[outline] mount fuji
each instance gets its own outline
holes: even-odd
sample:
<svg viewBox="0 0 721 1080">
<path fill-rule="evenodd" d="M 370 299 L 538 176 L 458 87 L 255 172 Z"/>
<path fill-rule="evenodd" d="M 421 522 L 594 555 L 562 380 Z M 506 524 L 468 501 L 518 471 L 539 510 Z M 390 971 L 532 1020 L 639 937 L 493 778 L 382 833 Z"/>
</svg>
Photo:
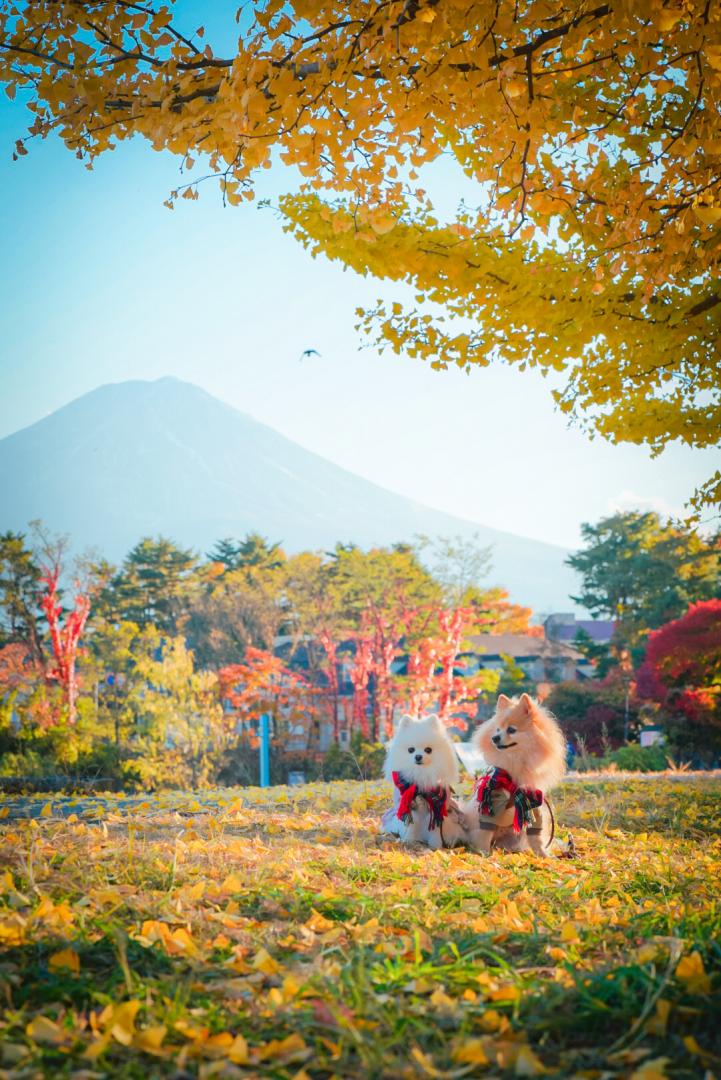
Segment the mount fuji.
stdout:
<svg viewBox="0 0 721 1080">
<path fill-rule="evenodd" d="M 116 562 L 143 536 L 160 534 L 205 553 L 216 539 L 257 531 L 282 544 L 286 551 L 332 548 L 338 540 L 367 547 L 411 540 L 418 534 L 478 536 L 481 543 L 494 548 L 489 583 L 506 586 L 513 599 L 542 612 L 570 608 L 569 595 L 578 589 L 574 573 L 563 564 L 568 552 L 560 547 L 500 531 L 438 511 L 368 481 L 307 450 L 194 385 L 170 377 L 152 381 L 131 381 L 101 386 L 28 427 L 0 440 L 0 530 L 22 530 L 37 517 L 54 531 L 68 534 L 76 550 L 90 546 Z"/>
</svg>

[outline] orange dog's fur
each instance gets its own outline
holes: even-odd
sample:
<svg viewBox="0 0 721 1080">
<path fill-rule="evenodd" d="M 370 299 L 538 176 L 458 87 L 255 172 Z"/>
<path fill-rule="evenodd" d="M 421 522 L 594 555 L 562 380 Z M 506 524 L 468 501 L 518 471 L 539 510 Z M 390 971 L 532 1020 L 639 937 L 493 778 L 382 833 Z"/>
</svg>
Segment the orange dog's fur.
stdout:
<svg viewBox="0 0 721 1080">
<path fill-rule="evenodd" d="M 566 770 L 566 743 L 562 731 L 551 714 L 526 694 L 512 699 L 501 693 L 498 699 L 495 715 L 479 727 L 471 741 L 482 754 L 487 764 L 505 769 L 519 787 L 539 789 L 546 795 L 560 782 Z M 492 845 L 512 850 L 520 850 L 529 847 L 539 855 L 545 855 L 551 835 L 552 821 L 547 805 L 542 807 L 542 832 L 528 836 L 525 830 L 516 835 L 511 826 L 488 829 L 480 829 L 479 803 L 473 798 L 464 803 L 462 809 L 468 833 L 468 841 L 474 849 L 488 853 Z"/>
</svg>

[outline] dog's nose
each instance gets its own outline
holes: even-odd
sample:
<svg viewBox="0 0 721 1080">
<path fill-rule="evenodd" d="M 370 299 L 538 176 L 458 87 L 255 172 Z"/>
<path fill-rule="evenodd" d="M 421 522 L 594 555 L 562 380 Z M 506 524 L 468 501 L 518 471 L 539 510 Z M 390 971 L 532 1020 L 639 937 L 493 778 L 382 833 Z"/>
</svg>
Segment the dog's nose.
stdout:
<svg viewBox="0 0 721 1080">
<path fill-rule="evenodd" d="M 423 759 L 423 755 L 419 753 L 415 754 L 415 762 L 419 764 L 421 763 Z"/>
<path fill-rule="evenodd" d="M 492 740 L 491 740 L 495 745 L 499 745 L 502 741 L 502 737 L 500 733 L 497 733 L 492 736 Z"/>
</svg>

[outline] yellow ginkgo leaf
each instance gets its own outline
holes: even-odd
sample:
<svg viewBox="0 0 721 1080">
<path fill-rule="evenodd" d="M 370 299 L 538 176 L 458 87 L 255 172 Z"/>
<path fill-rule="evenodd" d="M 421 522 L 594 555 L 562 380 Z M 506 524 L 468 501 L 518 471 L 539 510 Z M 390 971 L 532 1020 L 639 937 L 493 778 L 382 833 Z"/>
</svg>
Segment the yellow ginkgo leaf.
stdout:
<svg viewBox="0 0 721 1080">
<path fill-rule="evenodd" d="M 683 982 L 691 993 L 707 994 L 711 987 L 711 981 L 705 970 L 703 960 L 699 952 L 695 951 L 682 957 L 678 964 L 675 972 L 676 978 Z"/>
<path fill-rule="evenodd" d="M 660 998 L 656 1001 L 655 1010 L 655 1014 L 649 1018 L 645 1025 L 645 1032 L 656 1035 L 663 1037 L 666 1033 L 669 1018 L 671 1010 L 671 1004 L 667 999 Z"/>
<path fill-rule="evenodd" d="M 253 967 L 267 975 L 275 975 L 279 973 L 281 968 L 277 961 L 270 955 L 266 949 L 262 947 L 255 955 L 251 962 Z"/>
<path fill-rule="evenodd" d="M 665 1068 L 669 1060 L 667 1057 L 659 1057 L 645 1062 L 631 1073 L 629 1080 L 667 1080 L 667 1074 Z"/>
<path fill-rule="evenodd" d="M 434 1065 L 432 1060 L 429 1056 L 425 1054 L 417 1047 L 412 1047 L 410 1054 L 413 1059 L 419 1067 L 423 1075 L 436 1079 L 443 1077 L 443 1073 Z"/>
<path fill-rule="evenodd" d="M 541 1075 L 551 1071 L 545 1067 L 541 1061 L 529 1046 L 521 1046 L 516 1057 L 514 1069 L 517 1076 L 531 1077 Z"/>
<path fill-rule="evenodd" d="M 461 1064 L 477 1066 L 484 1066 L 488 1064 L 489 1060 L 484 1048 L 484 1043 L 482 1039 L 478 1038 L 472 1038 L 466 1040 L 457 1046 L 453 1052 L 453 1060 Z"/>
<path fill-rule="evenodd" d="M 48 962 L 50 969 L 55 971 L 64 970 L 70 971 L 74 974 L 79 974 L 80 968 L 80 961 L 77 952 L 69 947 L 51 955 Z"/>
<path fill-rule="evenodd" d="M 4 919 L 0 919 L 0 944 L 8 947 L 12 947 L 23 944 L 26 938 L 26 922 L 20 915 L 13 915 Z"/>
<path fill-rule="evenodd" d="M 245 888 L 245 884 L 239 876 L 232 871 L 224 880 L 219 887 L 220 891 L 225 894 L 230 894 L 240 892 Z"/>
<path fill-rule="evenodd" d="M 457 1004 L 452 998 L 447 995 L 443 989 L 439 987 L 430 996 L 429 1001 L 433 1008 L 443 1012 L 449 1012 L 453 1011 L 457 1008 Z"/>
<path fill-rule="evenodd" d="M 36 1042 L 51 1045 L 57 1045 L 65 1041 L 65 1036 L 62 1030 L 56 1022 L 44 1016 L 36 1017 L 26 1025 L 26 1030 L 27 1035 Z"/>
<path fill-rule="evenodd" d="M 111 1035 L 117 1042 L 127 1046 L 131 1045 L 135 1032 L 134 1024 L 137 1013 L 141 1006 L 140 1001 L 135 1000 L 114 1005 L 111 1019 L 108 1028 Z"/>
<path fill-rule="evenodd" d="M 312 1052 L 300 1035 L 295 1033 L 282 1040 L 272 1040 L 256 1052 L 258 1057 L 262 1060 L 281 1060 L 285 1062 L 305 1060 Z"/>
<path fill-rule="evenodd" d="M 132 1041 L 132 1045 L 136 1048 L 151 1054 L 160 1054 L 163 1041 L 167 1032 L 167 1027 L 164 1025 L 155 1025 L 136 1032 Z"/>
<path fill-rule="evenodd" d="M 721 207 L 698 205 L 693 207 L 694 212 L 697 217 L 703 224 L 711 226 L 717 224 L 721 219 Z"/>
<path fill-rule="evenodd" d="M 519 98 L 525 93 L 527 93 L 528 85 L 526 80 L 518 78 L 507 81 L 504 85 L 504 91 L 507 96 L 511 98 Z"/>
<path fill-rule="evenodd" d="M 312 909 L 311 914 L 305 924 L 307 928 L 317 933 L 324 933 L 335 928 L 336 924 L 314 909 Z"/>
<path fill-rule="evenodd" d="M 237 1034 L 227 1051 L 226 1056 L 228 1060 L 237 1065 L 243 1065 L 248 1063 L 249 1057 L 248 1045 L 243 1035 Z"/>
</svg>

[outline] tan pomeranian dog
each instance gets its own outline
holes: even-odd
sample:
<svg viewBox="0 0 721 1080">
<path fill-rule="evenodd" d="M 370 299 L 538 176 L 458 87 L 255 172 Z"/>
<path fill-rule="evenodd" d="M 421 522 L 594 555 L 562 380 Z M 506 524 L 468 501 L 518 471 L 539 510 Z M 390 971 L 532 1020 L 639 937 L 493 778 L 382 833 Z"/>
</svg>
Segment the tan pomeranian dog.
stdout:
<svg viewBox="0 0 721 1080">
<path fill-rule="evenodd" d="M 552 715 L 524 692 L 519 698 L 510 698 L 503 694 L 499 695 L 495 715 L 480 726 L 471 741 L 490 767 L 490 772 L 478 778 L 471 798 L 460 805 L 467 829 L 467 841 L 472 848 L 487 855 L 493 846 L 509 850 L 530 849 L 539 856 L 546 855 L 553 836 L 553 816 L 545 797 L 562 779 L 566 766 L 566 743 L 563 733 Z"/>
<path fill-rule="evenodd" d="M 424 843 L 434 849 L 457 844 L 466 838 L 463 818 L 452 799 L 452 790 L 459 777 L 458 758 L 446 727 L 436 714 L 422 718 L 402 717 L 387 750 L 384 773 L 394 788 L 394 806 L 385 812 L 382 819 L 382 831 L 399 837 L 405 843 Z"/>
</svg>

